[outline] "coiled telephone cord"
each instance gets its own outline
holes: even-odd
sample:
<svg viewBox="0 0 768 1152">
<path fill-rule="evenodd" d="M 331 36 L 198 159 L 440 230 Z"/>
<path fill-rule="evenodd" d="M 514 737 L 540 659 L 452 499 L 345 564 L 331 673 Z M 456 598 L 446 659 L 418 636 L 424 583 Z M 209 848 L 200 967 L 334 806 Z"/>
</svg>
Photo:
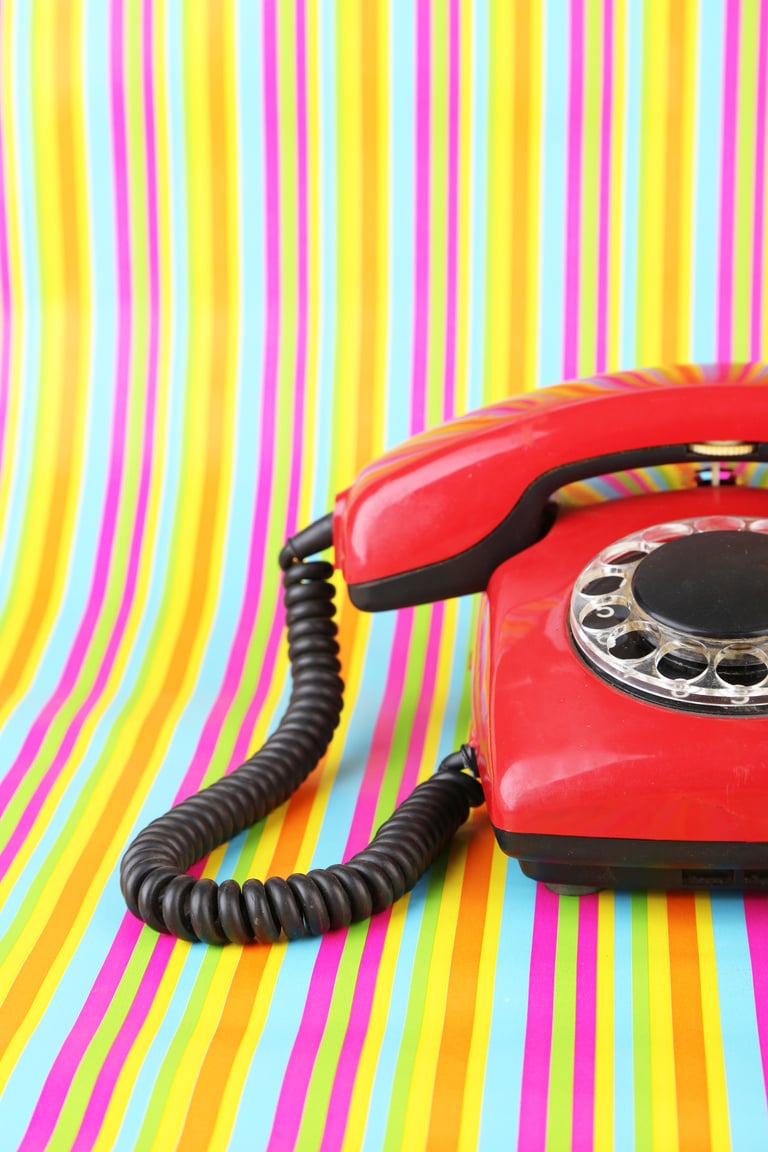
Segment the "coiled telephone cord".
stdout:
<svg viewBox="0 0 768 1152">
<path fill-rule="evenodd" d="M 139 832 L 121 861 L 121 888 L 129 910 L 154 929 L 187 940 L 217 944 L 275 943 L 283 934 L 289 939 L 318 935 L 349 925 L 386 909 L 416 884 L 475 807 L 483 803 L 482 789 L 474 774 L 473 751 L 466 746 L 443 761 L 437 773 L 417 786 L 375 834 L 369 846 L 342 864 L 264 882 L 250 878 L 241 886 L 234 880 L 195 879 L 186 872 L 191 865 L 284 803 L 322 759 L 340 719 L 344 684 L 340 675 L 331 564 L 306 558 L 332 544 L 330 515 L 293 537 L 281 552 L 292 690 L 287 711 L 266 743 L 233 772 L 186 799 Z"/>
</svg>

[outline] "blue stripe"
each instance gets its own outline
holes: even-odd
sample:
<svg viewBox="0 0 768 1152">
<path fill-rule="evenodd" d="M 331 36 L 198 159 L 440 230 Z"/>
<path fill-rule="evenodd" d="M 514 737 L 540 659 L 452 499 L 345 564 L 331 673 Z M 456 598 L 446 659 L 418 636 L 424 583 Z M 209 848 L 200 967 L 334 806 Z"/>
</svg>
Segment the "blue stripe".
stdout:
<svg viewBox="0 0 768 1152">
<path fill-rule="evenodd" d="M 389 86 L 390 109 L 389 140 L 390 174 L 388 192 L 391 205 L 389 247 L 390 277 L 388 310 L 390 319 L 385 442 L 388 448 L 409 438 L 413 331 L 415 239 L 414 230 L 415 198 L 415 88 L 416 74 L 415 9 L 408 0 L 397 0 L 389 7 L 390 66 L 393 79 Z"/>
<path fill-rule="evenodd" d="M 471 5 L 472 30 L 471 34 L 472 56 L 471 83 L 471 129 L 472 161 L 470 173 L 471 184 L 470 279 L 469 316 L 469 376 L 467 384 L 467 409 L 471 411 L 481 406 L 487 397 L 485 378 L 485 363 L 487 264 L 487 222 L 489 165 L 488 146 L 489 23 L 489 14 L 486 4 Z"/>
<path fill-rule="evenodd" d="M 638 350 L 637 317 L 638 301 L 639 238 L 639 223 L 641 212 L 640 190 L 643 184 L 642 159 L 642 104 L 644 31 L 643 24 L 644 5 L 641 0 L 632 0 L 628 5 L 625 39 L 626 65 L 626 118 L 623 193 L 623 225 L 624 245 L 621 288 L 622 298 L 620 344 L 620 365 L 628 367 L 637 366 Z"/>
<path fill-rule="evenodd" d="M 711 897 L 712 917 L 716 953 L 722 1046 L 725 1066 L 729 1112 L 733 1152 L 758 1152 L 768 1147 L 768 1117 L 766 1113 L 765 1091 L 756 1021 L 752 969 L 745 923 L 743 900 L 737 896 L 716 894 Z"/>
<path fill-rule="evenodd" d="M 339 246 L 337 231 L 337 149 L 336 52 L 335 27 L 331 8 L 320 5 L 315 7 L 318 27 L 318 94 L 308 92 L 308 104 L 319 100 L 318 122 L 320 147 L 318 161 L 320 231 L 319 236 L 319 254 L 320 300 L 310 300 L 310 309 L 317 309 L 318 327 L 317 404 L 312 425 L 316 430 L 311 455 L 314 460 L 312 519 L 319 518 L 332 509 L 336 494 L 328 485 L 333 483 L 334 469 L 332 458 L 335 379 L 335 357 L 337 321 L 338 278 L 337 257 Z M 308 370 L 315 371 L 315 365 L 310 364 Z"/>
<path fill-rule="evenodd" d="M 697 8 L 698 23 L 696 101 L 697 114 L 693 181 L 694 195 L 694 217 L 691 277 L 692 318 L 692 360 L 710 362 L 716 358 L 720 195 L 725 12 L 722 0 L 709 0 Z"/>
<path fill-rule="evenodd" d="M 546 385 L 561 381 L 563 374 L 563 324 L 552 324 L 552 316 L 562 314 L 565 290 L 565 238 L 567 171 L 569 53 L 569 26 L 561 0 L 546 0 L 545 15 L 543 117 L 541 141 L 542 155 L 541 263 L 538 342 L 539 384 Z"/>
<path fill-rule="evenodd" d="M 536 891 L 536 884 L 523 875 L 516 861 L 510 859 L 507 869 L 503 910 L 496 960 L 493 1011 L 485 1065 L 486 1070 L 483 1097 L 480 1146 L 484 1152 L 504 1152 L 511 1147 L 519 1126 L 521 1100 L 520 1096 L 527 1024 L 530 966 Z M 503 1125 L 499 1123 L 499 1116 L 504 1116 Z"/>
<path fill-rule="evenodd" d="M 616 892 L 614 899 L 614 1064 L 613 1068 L 614 1086 L 614 1148 L 619 1149 L 631 1149 L 635 1143 L 633 997 L 631 895 L 626 892 Z"/>
</svg>

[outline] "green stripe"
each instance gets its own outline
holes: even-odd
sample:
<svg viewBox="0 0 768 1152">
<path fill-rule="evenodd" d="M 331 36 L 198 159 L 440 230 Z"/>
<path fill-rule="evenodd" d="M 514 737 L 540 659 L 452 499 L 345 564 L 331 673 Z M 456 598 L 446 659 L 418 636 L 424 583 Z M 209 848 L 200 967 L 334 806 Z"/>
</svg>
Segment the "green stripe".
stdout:
<svg viewBox="0 0 768 1152">
<path fill-rule="evenodd" d="M 759 42 L 759 25 L 760 7 L 756 4 L 744 4 L 740 6 L 741 44 L 744 50 L 739 50 L 737 135 L 736 154 L 737 163 L 734 212 L 733 338 L 732 343 L 733 359 L 748 359 L 750 354 L 751 308 L 752 294 L 752 266 L 756 253 L 753 213 L 755 186 L 755 142 L 757 98 L 757 51 L 752 50 Z"/>
<path fill-rule="evenodd" d="M 430 870 L 429 879 L 417 949 L 411 962 L 412 972 L 406 1017 L 399 1045 L 399 1053 L 390 1098 L 390 1109 L 381 1152 L 401 1152 L 404 1147 L 403 1136 L 410 1092 L 413 1082 L 417 1051 L 422 1033 L 425 1008 L 429 998 L 430 975 L 432 971 L 434 943 L 440 911 L 440 898 L 444 884 L 447 861 L 445 854 Z M 431 1096 L 432 1081 L 425 1087 Z"/>
<path fill-rule="evenodd" d="M 635 1137 L 635 1152 L 649 1152 L 652 1147 L 652 1115 L 649 984 L 647 897 L 645 893 L 633 893 L 631 897 L 632 953 L 632 999 Z"/>
<path fill-rule="evenodd" d="M 547 1152 L 560 1152 L 571 1147 L 576 1001 L 576 976 L 579 909 L 579 900 L 570 898 L 561 898 L 559 902 L 553 1016 L 546 1146 Z"/>
<path fill-rule="evenodd" d="M 131 1007 L 157 942 L 156 937 L 149 931 L 144 931 L 140 936 L 133 954 L 124 974 L 74 1077 L 50 1143 L 47 1147 L 47 1152 L 67 1152 L 73 1147 L 76 1136 L 92 1096 L 94 1087 L 103 1065 Z M 103 1108 L 98 1113 L 103 1118 Z"/>
<path fill-rule="evenodd" d="M 295 1152 L 314 1152 L 318 1147 L 334 1084 L 338 1065 L 361 971 L 362 956 L 368 932 L 369 921 L 349 927 L 337 975 L 330 1009 L 322 1041 L 317 1050 L 296 1145 Z"/>
</svg>

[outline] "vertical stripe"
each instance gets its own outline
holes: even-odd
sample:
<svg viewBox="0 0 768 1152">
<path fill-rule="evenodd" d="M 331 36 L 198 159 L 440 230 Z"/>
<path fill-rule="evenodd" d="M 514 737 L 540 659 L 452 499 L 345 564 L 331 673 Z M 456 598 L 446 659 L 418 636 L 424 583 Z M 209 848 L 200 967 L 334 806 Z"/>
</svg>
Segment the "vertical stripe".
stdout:
<svg viewBox="0 0 768 1152">
<path fill-rule="evenodd" d="M 614 6 L 611 0 L 604 0 L 602 12 L 602 30 L 603 83 L 600 116 L 599 176 L 599 201 L 597 294 L 596 341 L 595 369 L 599 372 L 605 371 L 609 364 L 608 347 L 609 325 L 609 265 L 611 246 L 611 175 L 613 167 L 613 159 L 611 149 L 614 94 L 614 62 L 615 54 L 614 31 Z"/>
<path fill-rule="evenodd" d="M 570 0 L 569 8 L 570 22 L 570 72 L 568 102 L 568 126 L 565 258 L 564 343 L 562 375 L 566 380 L 577 376 L 579 367 L 579 321 L 580 275 L 582 149 L 583 113 L 584 4 L 582 0 Z"/>
<path fill-rule="evenodd" d="M 487 914 L 487 887 L 485 881 L 491 866 L 491 854 L 497 850 L 493 837 L 487 833 L 481 840 L 475 840 L 469 850 L 464 874 L 446 1002 L 445 1020 L 441 1036 L 435 1078 L 435 1101 L 430 1118 L 426 1146 L 438 1150 L 461 1146 L 462 1120 L 466 1112 L 474 1111 L 474 1101 L 467 1091 L 468 1067 L 455 1059 L 457 1052 L 469 1050 L 478 1013 L 478 1002 L 485 994 L 485 988 L 466 989 L 463 984 L 463 974 L 466 969 L 476 970 L 479 966 L 483 947 Z M 466 1128 L 462 1139 L 467 1140 Z"/>
<path fill-rule="evenodd" d="M 536 894 L 536 906 L 531 951 L 527 1022 L 521 1093 L 525 1106 L 521 1107 L 518 1128 L 518 1147 L 533 1150 L 545 1148 L 553 1020 L 552 1016 L 555 979 L 555 963 L 559 898 L 549 893 L 543 885 L 539 885 Z"/>
<path fill-rule="evenodd" d="M 703 1032 L 701 975 L 699 963 L 695 900 L 693 894 L 676 894 L 667 897 L 669 936 L 672 1022 L 674 1043 L 675 1083 L 677 1101 L 679 1149 L 704 1152 L 712 1147 L 709 1110 L 702 1108 L 702 1086 L 708 1084 Z"/>
<path fill-rule="evenodd" d="M 744 898 L 744 908 L 749 946 L 752 959 L 752 978 L 753 982 L 755 1011 L 765 1094 L 768 1096 L 768 984 L 764 972 L 764 959 L 768 945 L 768 904 L 764 896 L 750 895 Z"/>
<path fill-rule="evenodd" d="M 595 1110 L 610 1112 L 609 1101 L 597 1099 L 596 1054 L 598 949 L 598 931 L 599 903 L 597 896 L 580 898 L 579 904 L 576 988 L 572 1132 L 572 1149 L 594 1149 Z"/>
<path fill-rule="evenodd" d="M 535 218 L 531 199 L 532 167 L 534 163 L 533 112 L 537 99 L 536 55 L 532 51 L 534 25 L 537 18 L 535 6 L 523 4 L 514 7 L 515 25 L 513 40 L 513 101 L 511 128 L 514 152 L 512 198 L 508 209 L 511 213 L 510 246 L 506 256 L 511 270 L 507 322 L 506 362 L 503 380 L 507 394 L 529 387 L 534 378 L 534 350 L 531 346 L 531 314 L 534 296 L 531 292 L 531 270 L 535 263 L 537 237 L 534 227 Z"/>
<path fill-rule="evenodd" d="M 459 0 L 450 0 L 448 19 L 448 51 L 449 55 L 448 76 L 448 161 L 447 184 L 446 287 L 444 329 L 444 372 L 442 418 L 447 419 L 455 414 L 457 389 L 458 301 L 459 185 L 459 109 L 461 76 L 460 69 L 462 29 L 461 24 L 461 8 Z"/>
<path fill-rule="evenodd" d="M 426 423 L 427 337 L 430 305 L 429 292 L 429 203 L 430 187 L 429 166 L 430 144 L 430 11 L 428 0 L 417 0 L 415 16 L 416 22 L 416 84 L 415 195 L 414 220 L 415 254 L 413 277 L 413 297 L 414 301 L 411 376 L 411 434 L 422 430 Z"/>
<path fill-rule="evenodd" d="M 751 292 L 749 347 L 749 359 L 758 361 L 761 355 L 762 335 L 762 317 L 764 310 L 764 299 L 763 282 L 765 263 L 764 259 L 766 242 L 765 222 L 766 170 L 768 159 L 766 152 L 766 133 L 768 129 L 768 12 L 765 2 L 760 2 L 758 9 L 758 49 L 754 152 L 755 162 L 754 195 L 752 216 L 753 254 Z"/>
<path fill-rule="evenodd" d="M 595 1008 L 594 1043 L 594 1090 L 591 1103 L 593 1112 L 594 1140 L 594 1152 L 605 1152 L 614 1146 L 615 1089 L 615 1059 L 616 1041 L 621 1026 L 616 1024 L 620 1013 L 616 1003 L 617 983 L 615 973 L 623 959 L 617 946 L 617 924 L 615 898 L 611 891 L 598 895 L 594 986 Z M 578 1124 L 574 1116 L 574 1132 L 578 1132 Z M 574 1105 L 579 1096 L 574 1090 Z"/>
<path fill-rule="evenodd" d="M 672 995 L 670 961 L 670 937 L 666 894 L 651 892 L 647 895 L 648 980 L 650 1067 L 650 1083 L 652 1096 L 651 1129 L 653 1143 L 656 1147 L 666 1141 L 676 1146 L 679 1139 L 679 1110 L 675 1072 L 673 1022 L 670 1007 Z"/>
<path fill-rule="evenodd" d="M 684 123 L 682 104 L 685 98 L 686 7 L 684 3 L 671 3 L 668 13 L 669 27 L 668 32 L 669 48 L 666 77 L 668 113 L 666 138 L 665 173 L 663 303 L 660 353 L 663 361 L 672 363 L 679 359 L 677 341 L 684 330 L 684 319 L 680 313 L 680 282 L 682 277 L 681 260 L 681 234 L 687 224 L 681 213 L 683 202 L 681 191 L 681 170 L 685 163 L 683 127 Z"/>
<path fill-rule="evenodd" d="M 642 20 L 642 87 L 640 157 L 641 168 L 636 177 L 641 183 L 642 191 L 638 198 L 638 331 L 635 363 L 656 363 L 661 355 L 664 271 L 665 267 L 664 234 L 666 174 L 666 146 L 668 119 L 673 114 L 666 101 L 669 71 L 668 62 L 670 51 L 668 12 L 671 0 L 649 0 L 640 9 Z"/>
<path fill-rule="evenodd" d="M 717 354 L 719 361 L 727 361 L 731 353 L 733 334 L 734 251 L 736 156 L 739 61 L 739 32 L 741 0 L 732 0 L 725 7 L 725 35 L 723 77 L 723 122 L 720 200 L 718 283 Z"/>
<path fill-rule="evenodd" d="M 717 973 L 711 899 L 707 893 L 697 893 L 695 899 L 699 961 L 701 978 L 702 1004 L 702 1019 L 706 1065 L 706 1081 L 712 1145 L 715 1149 L 722 1149 L 726 1152 L 731 1148 L 731 1131 L 728 1096 L 725 1072 L 725 1057 L 720 1026 L 720 980 Z"/>
</svg>

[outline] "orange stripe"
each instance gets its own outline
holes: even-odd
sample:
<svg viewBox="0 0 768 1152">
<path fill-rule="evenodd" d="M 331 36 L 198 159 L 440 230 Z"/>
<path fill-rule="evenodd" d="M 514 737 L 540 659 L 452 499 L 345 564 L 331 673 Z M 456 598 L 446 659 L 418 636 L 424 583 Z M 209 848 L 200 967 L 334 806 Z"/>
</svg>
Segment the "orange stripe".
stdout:
<svg viewBox="0 0 768 1152">
<path fill-rule="evenodd" d="M 62 376 L 58 387 L 48 380 L 47 396 L 59 398 L 56 444 L 47 443 L 44 451 L 55 453 L 55 460 L 46 459 L 46 472 L 51 485 L 46 524 L 41 535 L 44 544 L 37 567 L 37 578 L 26 615 L 0 682 L 0 699 L 6 702 L 23 679 L 39 635 L 40 621 L 44 618 L 59 571 L 65 521 L 62 512 L 68 505 L 71 486 L 79 468 L 72 467 L 79 405 L 73 402 L 72 391 L 80 376 L 82 315 L 79 311 L 83 288 L 78 256 L 80 242 L 73 118 L 78 112 L 80 94 L 72 67 L 71 6 L 63 3 L 56 7 L 57 25 L 51 37 L 52 51 L 50 66 L 55 80 L 43 89 L 51 95 L 51 101 L 40 110 L 42 144 L 53 137 L 58 143 L 58 186 L 44 193 L 58 200 L 55 213 L 61 223 L 56 235 L 61 245 L 61 280 L 52 285 L 46 274 L 45 260 L 41 269 L 45 293 L 54 307 L 53 329 L 61 322 L 58 350 Z M 44 320 L 42 340 L 45 347 L 46 325 Z"/>
<path fill-rule="evenodd" d="M 709 1110 L 706 1106 L 707 1071 L 705 1054 L 700 972 L 694 894 L 670 893 L 667 900 L 668 917 L 675 1073 L 678 1114 L 679 1152 L 708 1152 L 711 1148 Z"/>
<path fill-rule="evenodd" d="M 210 133 L 211 169 L 210 173 L 211 209 L 210 243 L 212 280 L 211 293 L 213 304 L 210 373 L 213 388 L 216 380 L 225 380 L 229 378 L 235 309 L 229 297 L 230 267 L 231 262 L 227 183 L 231 145 L 227 138 L 228 115 L 226 93 L 226 76 L 227 62 L 225 58 L 223 0 L 208 6 L 209 65 Z M 218 420 L 222 418 L 223 410 L 223 405 L 216 410 Z"/>
<path fill-rule="evenodd" d="M 488 887 L 495 847 L 495 840 L 488 825 L 483 829 L 475 826 L 467 855 L 446 1001 L 447 1009 L 435 1075 L 429 1128 L 426 1146 L 429 1151 L 442 1152 L 458 1146 L 464 1102 L 467 1067 L 464 1061 L 457 1060 L 457 1053 L 469 1052 L 475 1020 L 475 997 L 467 986 L 466 975 L 479 969 L 488 901 Z"/>
<path fill-rule="evenodd" d="M 369 462 L 374 452 L 374 428 L 381 423 L 382 415 L 378 410 L 377 368 L 382 320 L 378 295 L 380 229 L 379 224 L 379 205 L 380 187 L 378 127 L 379 107 L 379 3 L 367 3 L 360 6 L 360 131 L 359 152 L 361 165 L 360 310 L 359 388 L 360 399 L 356 465 L 358 472 Z"/>
<path fill-rule="evenodd" d="M 665 176 L 666 180 L 663 271 L 662 345 L 661 355 L 662 361 L 671 363 L 676 360 L 680 337 L 681 237 L 683 204 L 681 187 L 684 110 L 686 95 L 686 5 L 673 0 L 669 9 L 669 37 L 667 79 L 667 130 Z"/>
<path fill-rule="evenodd" d="M 530 184 L 533 144 L 531 136 L 531 101 L 533 78 L 531 64 L 532 18 L 535 13 L 535 6 L 524 3 L 515 5 L 514 64 L 514 103 L 511 133 L 514 144 L 511 217 L 510 283 L 509 328 L 506 371 L 507 396 L 518 392 L 523 384 L 530 387 L 532 366 L 530 362 L 531 350 L 528 345 L 529 317 L 536 304 L 529 294 L 529 267 L 532 255 Z"/>
<path fill-rule="evenodd" d="M 214 468 L 204 488 L 194 545 L 189 554 L 190 590 L 169 667 L 132 748 L 127 751 L 113 791 L 107 802 L 112 812 L 127 811 L 136 792 L 138 771 L 155 759 L 156 740 L 167 723 L 168 701 L 178 699 L 178 688 L 185 680 L 199 629 L 204 618 L 203 610 L 211 577 L 209 562 L 210 540 L 217 519 L 221 497 L 220 470 Z M 22 967 L 0 1011 L 0 1057 L 4 1052 L 39 992 L 41 973 L 47 972 L 63 945 L 95 875 L 107 854 L 114 850 L 112 822 L 105 820 L 97 822 L 70 876 L 62 878 L 62 892 L 45 925 L 41 925 L 41 935 Z M 219 460 L 222 452 L 220 421 L 213 418 L 221 398 L 213 385 L 209 392 L 203 459 Z"/>
</svg>

